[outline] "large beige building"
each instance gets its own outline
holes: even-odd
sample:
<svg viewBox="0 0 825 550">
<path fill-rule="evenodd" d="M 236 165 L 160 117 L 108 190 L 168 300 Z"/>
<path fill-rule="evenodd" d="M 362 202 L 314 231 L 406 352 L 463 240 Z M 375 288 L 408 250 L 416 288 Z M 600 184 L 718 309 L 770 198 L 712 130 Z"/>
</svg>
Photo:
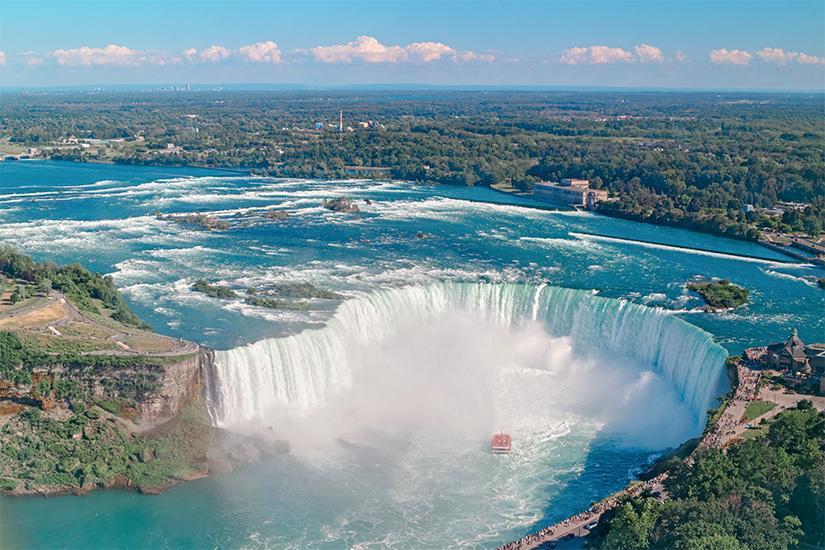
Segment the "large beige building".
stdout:
<svg viewBox="0 0 825 550">
<path fill-rule="evenodd" d="M 587 208 L 593 208 L 599 202 L 608 199 L 608 194 L 606 190 L 592 189 L 589 186 L 589 180 L 581 179 L 562 179 L 560 183 L 548 182 L 541 182 L 534 185 L 533 192 L 533 197 L 538 200 L 560 204 L 565 204 Z"/>
</svg>

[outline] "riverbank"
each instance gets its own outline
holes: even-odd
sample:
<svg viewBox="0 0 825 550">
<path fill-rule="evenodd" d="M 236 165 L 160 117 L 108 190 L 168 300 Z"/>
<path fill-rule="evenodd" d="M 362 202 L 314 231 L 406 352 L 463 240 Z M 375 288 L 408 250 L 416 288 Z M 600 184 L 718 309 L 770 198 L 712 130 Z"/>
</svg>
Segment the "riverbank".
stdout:
<svg viewBox="0 0 825 550">
<path fill-rule="evenodd" d="M 695 446 L 689 441 L 679 448 L 694 448 L 687 456 L 675 462 L 671 458 L 680 454 L 678 450 L 670 456 L 671 468 L 677 468 L 682 464 L 690 467 L 695 463 L 698 455 L 710 449 L 725 449 L 746 438 L 749 431 L 757 429 L 757 434 L 765 431 L 755 427 L 766 423 L 784 411 L 797 407 L 801 401 L 809 401 L 814 409 L 821 412 L 825 411 L 825 397 L 779 392 L 762 384 L 762 371 L 752 369 L 743 360 L 735 360 L 735 376 L 731 377 L 733 386 L 717 411 L 710 411 L 709 425 Z M 542 548 L 546 545 L 573 538 L 586 538 L 599 523 L 603 515 L 614 510 L 629 499 L 650 495 L 661 502 L 670 498 L 665 485 L 672 472 L 668 469 L 645 481 L 633 481 L 625 490 L 609 496 L 582 512 L 500 547 L 499 550 L 524 550 Z M 751 417 L 747 414 L 752 403 L 771 403 L 773 407 L 760 407 L 758 413 Z"/>
<path fill-rule="evenodd" d="M 231 433 L 212 426 L 205 404 L 205 374 L 213 359 L 213 352 L 190 342 L 156 334 L 130 311 L 110 280 L 78 266 L 62 267 L 38 263 L 7 248 L 0 248 L 0 475 L 0 492 L 16 496 L 33 495 L 82 494 L 97 488 L 129 488 L 144 493 L 158 493 L 177 483 L 232 469 L 285 450 L 285 444 L 269 439 Z"/>
</svg>

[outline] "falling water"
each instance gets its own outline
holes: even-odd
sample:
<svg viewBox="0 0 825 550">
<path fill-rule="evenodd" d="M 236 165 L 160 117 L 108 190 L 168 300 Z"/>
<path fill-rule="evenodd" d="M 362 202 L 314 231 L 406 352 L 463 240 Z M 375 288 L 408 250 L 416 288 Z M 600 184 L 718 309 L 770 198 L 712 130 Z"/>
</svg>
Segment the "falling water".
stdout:
<svg viewBox="0 0 825 550">
<path fill-rule="evenodd" d="M 726 352 L 708 333 L 665 311 L 615 299 L 603 298 L 586 291 L 546 286 L 446 282 L 381 290 L 344 302 L 324 328 L 305 331 L 288 337 L 268 339 L 217 353 L 208 379 L 210 413 L 217 425 L 228 426 L 263 417 L 276 406 L 309 409 L 323 405 L 331 395 L 352 385 L 355 367 L 353 350 L 362 350 L 398 333 L 401 326 L 422 326 L 451 311 L 461 311 L 514 330 L 526 323 L 539 321 L 553 337 L 569 336 L 576 354 L 630 360 L 644 369 L 652 370 L 669 383 L 695 416 L 695 426 L 700 429 L 718 391 Z"/>
</svg>

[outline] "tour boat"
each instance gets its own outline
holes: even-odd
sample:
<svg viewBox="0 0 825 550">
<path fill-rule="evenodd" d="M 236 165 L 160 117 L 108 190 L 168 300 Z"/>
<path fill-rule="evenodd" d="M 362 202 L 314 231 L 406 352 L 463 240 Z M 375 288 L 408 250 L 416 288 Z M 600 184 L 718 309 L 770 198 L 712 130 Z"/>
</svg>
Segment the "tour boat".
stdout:
<svg viewBox="0 0 825 550">
<path fill-rule="evenodd" d="M 509 453 L 511 449 L 511 436 L 502 432 L 493 436 L 491 444 L 491 450 L 493 453 L 500 454 Z"/>
</svg>

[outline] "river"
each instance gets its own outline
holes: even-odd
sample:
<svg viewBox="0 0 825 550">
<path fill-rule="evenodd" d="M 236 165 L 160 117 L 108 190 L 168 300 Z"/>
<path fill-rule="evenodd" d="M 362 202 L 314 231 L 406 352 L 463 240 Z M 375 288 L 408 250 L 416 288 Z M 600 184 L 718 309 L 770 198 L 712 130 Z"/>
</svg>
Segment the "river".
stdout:
<svg viewBox="0 0 825 550">
<path fill-rule="evenodd" d="M 783 337 L 795 327 L 805 341 L 825 337 L 825 294 L 814 285 L 823 269 L 799 264 L 755 244 L 584 213 L 531 209 L 532 201 L 481 189 L 420 185 L 391 181 L 331 181 L 261 178 L 211 170 L 27 161 L 0 164 L 0 239 L 41 260 L 77 262 L 112 276 L 136 312 L 158 331 L 219 349 L 209 398 L 214 422 L 231 429 L 269 428 L 292 444 L 291 454 L 232 473 L 188 483 L 152 498 L 122 491 L 98 491 L 84 497 L 0 499 L 2 547 L 56 548 L 145 547 L 492 547 L 559 519 L 622 487 L 640 463 L 702 431 L 705 411 L 724 390 L 723 355 Z M 241 289 L 304 282 L 342 294 L 347 300 L 313 300 L 308 310 L 276 310 L 208 297 L 189 288 L 199 278 Z M 726 277 L 752 291 L 748 306 L 719 315 L 697 312 L 702 302 L 683 287 L 692 277 Z M 156 213 L 208 212 L 231 223 L 230 230 L 210 232 L 156 218 Z M 492 456 L 486 450 L 492 432 L 511 432 L 515 448 L 509 456 Z M 352 197 L 361 212 L 346 215 L 324 209 L 323 199 Z M 261 215 L 271 209 L 289 212 L 283 220 Z"/>
</svg>

